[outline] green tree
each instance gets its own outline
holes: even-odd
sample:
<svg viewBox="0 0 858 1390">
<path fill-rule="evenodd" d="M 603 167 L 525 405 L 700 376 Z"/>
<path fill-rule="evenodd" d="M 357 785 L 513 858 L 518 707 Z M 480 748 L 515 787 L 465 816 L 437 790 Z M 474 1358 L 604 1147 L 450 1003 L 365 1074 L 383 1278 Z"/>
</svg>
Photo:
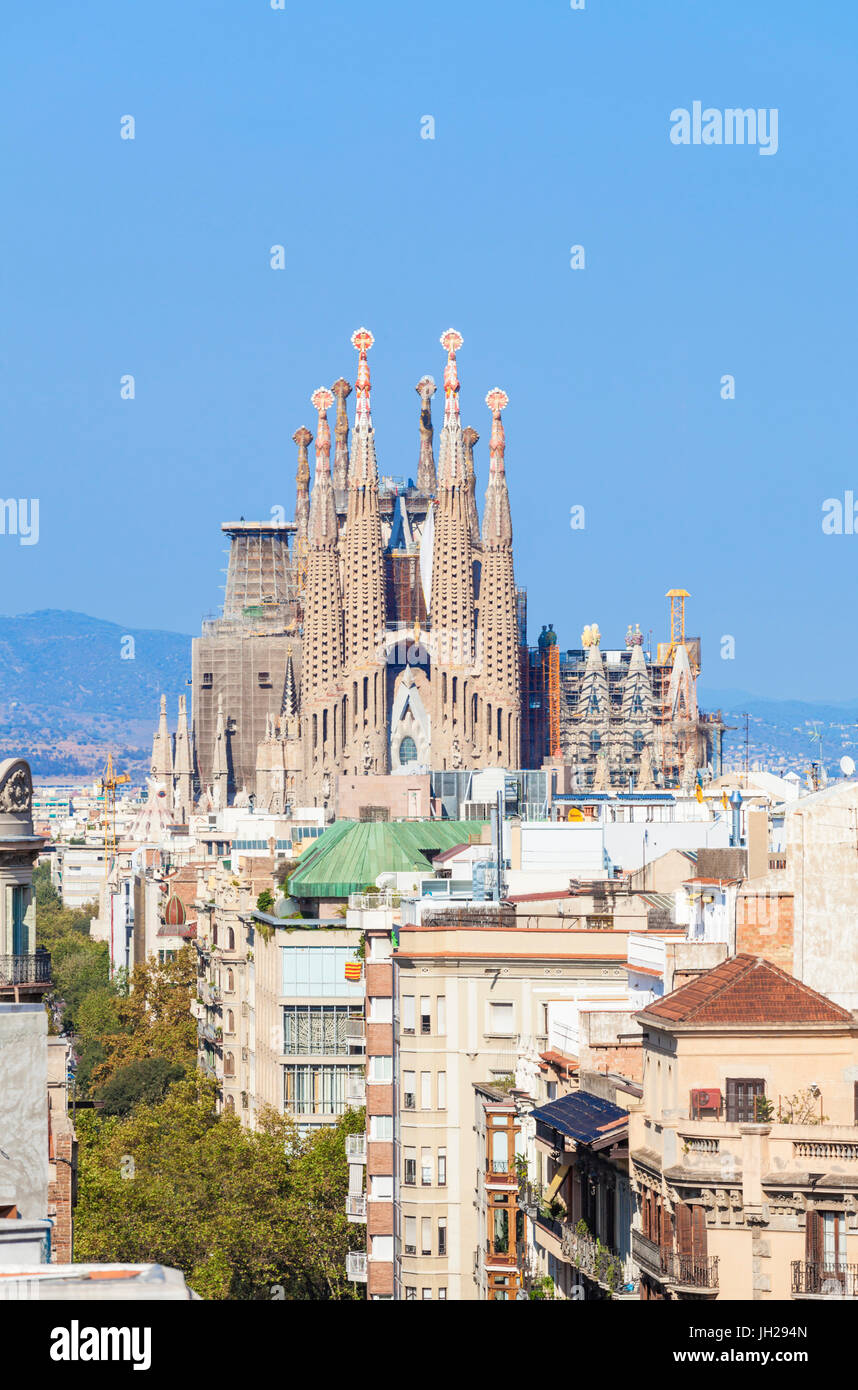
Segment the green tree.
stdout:
<svg viewBox="0 0 858 1390">
<path fill-rule="evenodd" d="M 182 1079 L 185 1075 L 185 1069 L 180 1063 L 171 1063 L 167 1058 L 151 1057 L 138 1060 L 116 1070 L 111 1078 L 98 1092 L 96 1098 L 102 1102 L 102 1113 L 106 1115 L 128 1115 L 138 1103 L 154 1104 L 161 1101 L 172 1083 Z"/>
<path fill-rule="evenodd" d="M 139 1104 L 127 1118 L 103 1118 L 92 1112 L 78 1113 L 79 1191 L 76 1215 L 76 1251 L 79 1261 L 154 1261 L 183 1270 L 193 1290 L 210 1299 L 352 1299 L 360 1296 L 345 1276 L 346 1253 L 362 1240 L 362 1228 L 348 1223 L 345 1212 L 348 1177 L 344 1136 L 363 1127 L 362 1113 L 349 1113 L 333 1129 L 302 1139 L 290 1119 L 268 1110 L 255 1131 L 244 1129 L 235 1115 L 217 1113 L 215 1083 L 198 1075 L 172 1085 L 160 1104 Z"/>
<path fill-rule="evenodd" d="M 133 968 L 127 992 L 117 996 L 113 1016 L 104 1015 L 102 1028 L 90 1036 L 104 1047 L 105 1058 L 93 1071 L 93 1082 L 98 1087 L 103 1086 L 117 1070 L 135 1061 L 150 1058 L 165 1058 L 180 1065 L 188 1072 L 196 1065 L 197 1025 L 190 1012 L 190 1004 L 196 990 L 196 959 L 192 946 L 185 944 L 173 959 L 162 963 L 153 957 Z"/>
</svg>

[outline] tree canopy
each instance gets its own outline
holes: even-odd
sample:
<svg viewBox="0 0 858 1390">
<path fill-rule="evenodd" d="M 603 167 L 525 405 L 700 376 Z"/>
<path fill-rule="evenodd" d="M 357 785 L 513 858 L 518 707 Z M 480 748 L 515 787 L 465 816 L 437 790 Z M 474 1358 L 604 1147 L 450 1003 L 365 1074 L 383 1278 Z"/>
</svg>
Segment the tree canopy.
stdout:
<svg viewBox="0 0 858 1390">
<path fill-rule="evenodd" d="M 235 1115 L 217 1112 L 215 1083 L 197 1075 L 172 1085 L 161 1102 L 139 1106 L 126 1118 L 101 1118 L 92 1112 L 79 1112 L 80 1179 L 76 1223 L 76 1256 L 83 1261 L 156 1261 L 183 1271 L 191 1287 L 204 1298 L 245 1300 L 292 1299 L 354 1299 L 360 1295 L 346 1277 L 346 1252 L 362 1247 L 362 1228 L 348 1223 L 345 1212 L 348 1179 L 344 1135 L 363 1131 L 363 1112 L 349 1112 L 334 1126 L 303 1138 L 289 1118 L 267 1111 L 257 1131 L 244 1129 Z"/>
</svg>

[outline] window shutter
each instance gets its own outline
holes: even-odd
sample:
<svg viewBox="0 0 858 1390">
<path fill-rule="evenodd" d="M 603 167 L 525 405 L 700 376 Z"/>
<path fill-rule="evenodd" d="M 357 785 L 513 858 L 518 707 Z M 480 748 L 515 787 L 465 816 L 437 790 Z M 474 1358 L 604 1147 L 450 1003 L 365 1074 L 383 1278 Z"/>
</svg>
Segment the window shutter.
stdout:
<svg viewBox="0 0 858 1390">
<path fill-rule="evenodd" d="M 735 1079 L 728 1078 L 726 1084 L 726 1093 L 727 1123 L 736 1123 L 738 1106 L 737 1097 L 737 1084 Z"/>
<path fill-rule="evenodd" d="M 823 1256 L 823 1242 L 822 1215 L 817 1211 L 808 1211 L 806 1218 L 806 1261 L 810 1264 L 822 1265 Z"/>
<path fill-rule="evenodd" d="M 692 1214 L 691 1209 L 687 1204 L 683 1203 L 677 1206 L 676 1213 L 677 1244 L 678 1252 L 682 1257 L 692 1257 Z"/>
<path fill-rule="evenodd" d="M 706 1261 L 707 1255 L 707 1232 L 705 1216 L 705 1208 L 701 1205 L 693 1205 L 692 1210 L 692 1252 L 695 1263 L 702 1263 Z"/>
</svg>

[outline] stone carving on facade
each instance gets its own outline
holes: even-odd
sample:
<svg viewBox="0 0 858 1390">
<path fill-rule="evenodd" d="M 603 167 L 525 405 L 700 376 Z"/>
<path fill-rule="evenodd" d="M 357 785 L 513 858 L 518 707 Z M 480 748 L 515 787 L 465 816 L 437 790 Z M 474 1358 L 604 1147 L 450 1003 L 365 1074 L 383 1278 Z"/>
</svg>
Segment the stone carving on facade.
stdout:
<svg viewBox="0 0 858 1390">
<path fill-rule="evenodd" d="M 26 763 L 16 762 L 8 771 L 0 784 L 0 814 L 25 814 L 31 810 L 32 800 L 32 782 L 29 768 Z"/>
</svg>

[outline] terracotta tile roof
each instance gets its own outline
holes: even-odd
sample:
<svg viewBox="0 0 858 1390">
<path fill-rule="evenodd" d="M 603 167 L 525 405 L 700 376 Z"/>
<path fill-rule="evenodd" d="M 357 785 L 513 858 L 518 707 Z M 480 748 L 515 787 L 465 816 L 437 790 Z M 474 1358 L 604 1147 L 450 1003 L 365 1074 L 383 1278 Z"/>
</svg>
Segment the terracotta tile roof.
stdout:
<svg viewBox="0 0 858 1390">
<path fill-rule="evenodd" d="M 649 1016 L 669 1022 L 704 1024 L 854 1023 L 851 1014 L 765 959 L 740 953 L 643 1009 L 636 1017 Z"/>
</svg>

